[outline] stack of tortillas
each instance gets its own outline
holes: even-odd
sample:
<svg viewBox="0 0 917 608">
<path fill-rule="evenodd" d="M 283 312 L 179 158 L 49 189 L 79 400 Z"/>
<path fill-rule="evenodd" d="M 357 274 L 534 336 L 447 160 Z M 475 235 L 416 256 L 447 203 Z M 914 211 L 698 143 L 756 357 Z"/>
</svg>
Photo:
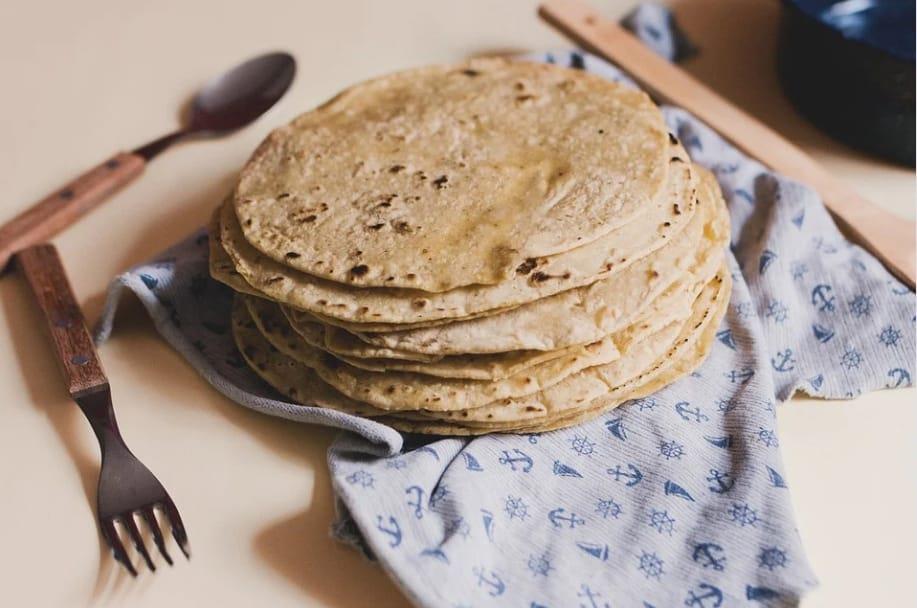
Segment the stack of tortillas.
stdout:
<svg viewBox="0 0 917 608">
<path fill-rule="evenodd" d="M 458 435 L 498 432 L 538 432 L 568 426 L 661 388 L 696 368 L 708 353 L 732 287 L 723 260 L 729 232 L 728 217 L 715 179 L 693 164 L 664 123 L 660 111 L 645 94 L 586 73 L 551 65 L 488 59 L 403 72 L 360 84 L 271 134 L 248 161 L 235 188 L 214 215 L 211 243 L 211 274 L 237 291 L 233 315 L 233 331 L 241 354 L 256 373 L 292 401 L 374 418 L 403 431 Z"/>
</svg>

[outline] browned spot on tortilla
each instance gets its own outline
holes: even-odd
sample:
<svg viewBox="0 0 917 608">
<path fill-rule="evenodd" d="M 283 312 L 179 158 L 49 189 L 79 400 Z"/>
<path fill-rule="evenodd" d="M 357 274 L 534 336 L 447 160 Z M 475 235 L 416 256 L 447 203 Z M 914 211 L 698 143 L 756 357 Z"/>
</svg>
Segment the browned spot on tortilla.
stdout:
<svg viewBox="0 0 917 608">
<path fill-rule="evenodd" d="M 516 272 L 519 274 L 525 275 L 531 272 L 535 268 L 537 264 L 537 260 L 534 258 L 528 258 L 516 268 Z"/>
<path fill-rule="evenodd" d="M 350 273 L 355 277 L 360 277 L 365 275 L 369 272 L 369 267 L 365 264 L 361 264 L 355 266 L 350 269 Z"/>
</svg>

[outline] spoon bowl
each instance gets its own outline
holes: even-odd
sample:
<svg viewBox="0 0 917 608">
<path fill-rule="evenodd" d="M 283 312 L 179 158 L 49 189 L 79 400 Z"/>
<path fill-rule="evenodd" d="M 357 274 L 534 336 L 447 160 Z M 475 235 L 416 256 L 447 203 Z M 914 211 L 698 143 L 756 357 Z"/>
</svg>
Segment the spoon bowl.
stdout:
<svg viewBox="0 0 917 608">
<path fill-rule="evenodd" d="M 286 92 L 294 79 L 296 68 L 295 59 L 287 53 L 275 52 L 256 57 L 242 63 L 206 84 L 192 102 L 188 131 L 226 132 L 246 126 L 272 107 Z"/>
</svg>

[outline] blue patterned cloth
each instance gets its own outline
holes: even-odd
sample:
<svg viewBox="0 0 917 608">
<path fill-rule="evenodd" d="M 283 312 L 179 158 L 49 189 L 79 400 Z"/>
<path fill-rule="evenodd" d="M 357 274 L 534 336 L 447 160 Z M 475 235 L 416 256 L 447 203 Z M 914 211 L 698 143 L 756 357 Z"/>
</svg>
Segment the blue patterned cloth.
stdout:
<svg viewBox="0 0 917 608">
<path fill-rule="evenodd" d="M 340 514 L 334 531 L 372 555 L 412 601 L 421 606 L 618 607 L 793 605 L 816 583 L 797 534 L 776 431 L 775 406 L 797 391 L 826 398 L 849 398 L 870 390 L 910 386 L 915 364 L 915 298 L 873 258 L 841 236 L 815 193 L 747 159 L 693 117 L 675 107 L 663 109 L 668 123 L 695 161 L 715 172 L 727 199 L 733 223 L 730 265 L 735 285 L 730 306 L 709 359 L 695 373 L 649 397 L 634 401 L 581 426 L 539 435 L 495 435 L 472 439 L 404 437 L 388 427 L 349 415 L 287 403 L 249 371 L 234 348 L 229 329 L 231 291 L 207 277 L 206 233 L 195 234 L 154 261 L 135 268 L 114 280 L 98 337 L 109 335 L 116 306 L 126 288 L 140 296 L 163 336 L 224 395 L 243 405 L 275 416 L 347 429 L 330 448 L 329 461 Z M 611 65 L 584 54 L 564 52 L 536 57 L 621 79 Z"/>
</svg>

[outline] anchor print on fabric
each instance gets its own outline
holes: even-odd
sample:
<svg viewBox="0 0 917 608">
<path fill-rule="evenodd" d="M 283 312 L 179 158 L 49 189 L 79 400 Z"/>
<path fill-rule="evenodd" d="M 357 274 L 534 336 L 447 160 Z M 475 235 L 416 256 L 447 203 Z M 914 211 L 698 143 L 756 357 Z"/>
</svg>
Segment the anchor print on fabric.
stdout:
<svg viewBox="0 0 917 608">
<path fill-rule="evenodd" d="M 553 527 L 557 529 L 564 528 L 568 528 L 573 529 L 585 523 L 584 519 L 571 512 L 567 513 L 566 509 L 561 507 L 550 510 L 547 516 Z"/>
<path fill-rule="evenodd" d="M 709 470 L 709 474 L 705 479 L 705 480 L 715 485 L 708 485 L 709 490 L 714 493 L 721 494 L 728 492 L 733 486 L 735 482 L 732 479 L 730 473 L 724 473 L 714 468 Z"/>
<path fill-rule="evenodd" d="M 478 566 L 471 569 L 476 579 L 478 587 L 484 589 L 492 597 L 501 596 L 506 590 L 506 586 L 501 577 L 494 570 L 488 570 L 483 567 Z"/>
<path fill-rule="evenodd" d="M 381 532 L 385 534 L 389 537 L 389 546 L 392 548 L 396 548 L 401 544 L 402 538 L 402 532 L 397 520 L 393 516 L 389 516 L 385 520 L 382 515 L 378 515 L 377 518 L 376 528 Z"/>
<path fill-rule="evenodd" d="M 423 516 L 424 504 L 423 500 L 424 490 L 420 487 L 416 485 L 412 485 L 405 489 L 405 492 L 408 496 L 407 504 L 413 511 L 414 518 L 421 519 Z"/>
<path fill-rule="evenodd" d="M 689 591 L 684 603 L 685 606 L 701 608 L 719 608 L 723 603 L 723 594 L 720 589 L 708 583 L 703 582 L 698 585 L 697 589 Z"/>
<path fill-rule="evenodd" d="M 524 473 L 528 473 L 532 470 L 534 463 L 532 458 L 524 452 L 514 447 L 511 455 L 509 451 L 504 450 L 499 458 L 498 462 L 503 465 L 509 465 L 513 471 L 520 471 Z"/>
<path fill-rule="evenodd" d="M 775 371 L 784 373 L 789 372 L 795 369 L 796 360 L 792 349 L 788 348 L 778 352 L 775 356 L 771 358 L 771 365 Z"/>
<path fill-rule="evenodd" d="M 897 388 L 903 386 L 909 386 L 911 381 L 911 377 L 907 370 L 900 368 L 890 369 L 886 376 L 892 380 L 885 386 L 888 388 Z"/>
<path fill-rule="evenodd" d="M 682 420 L 698 423 L 708 421 L 709 417 L 701 412 L 700 407 L 694 407 L 692 410 L 688 401 L 680 401 L 674 405 L 674 409 Z"/>
<path fill-rule="evenodd" d="M 608 474 L 613 476 L 616 481 L 623 481 L 627 487 L 631 487 L 635 486 L 643 479 L 643 475 L 640 470 L 632 464 L 628 464 L 625 469 L 622 469 L 621 465 L 617 465 L 613 468 L 607 470 Z"/>
<path fill-rule="evenodd" d="M 747 384 L 755 374 L 754 370 L 748 367 L 744 367 L 737 370 L 732 370 L 723 375 L 733 383 Z"/>
<path fill-rule="evenodd" d="M 811 302 L 819 311 L 826 312 L 834 312 L 836 307 L 835 305 L 836 299 L 831 293 L 832 291 L 832 286 L 825 284 L 819 284 L 811 291 Z"/>
<path fill-rule="evenodd" d="M 695 544 L 692 555 L 692 560 L 700 565 L 705 569 L 709 568 L 718 571 L 722 571 L 725 569 L 726 559 L 725 552 L 722 546 L 716 543 L 710 542 Z"/>
<path fill-rule="evenodd" d="M 584 603 L 582 602 L 579 604 L 581 608 L 611 608 L 609 604 L 601 600 L 601 594 L 592 590 L 588 585 L 583 584 L 577 594 L 578 597 L 583 599 Z"/>
</svg>

